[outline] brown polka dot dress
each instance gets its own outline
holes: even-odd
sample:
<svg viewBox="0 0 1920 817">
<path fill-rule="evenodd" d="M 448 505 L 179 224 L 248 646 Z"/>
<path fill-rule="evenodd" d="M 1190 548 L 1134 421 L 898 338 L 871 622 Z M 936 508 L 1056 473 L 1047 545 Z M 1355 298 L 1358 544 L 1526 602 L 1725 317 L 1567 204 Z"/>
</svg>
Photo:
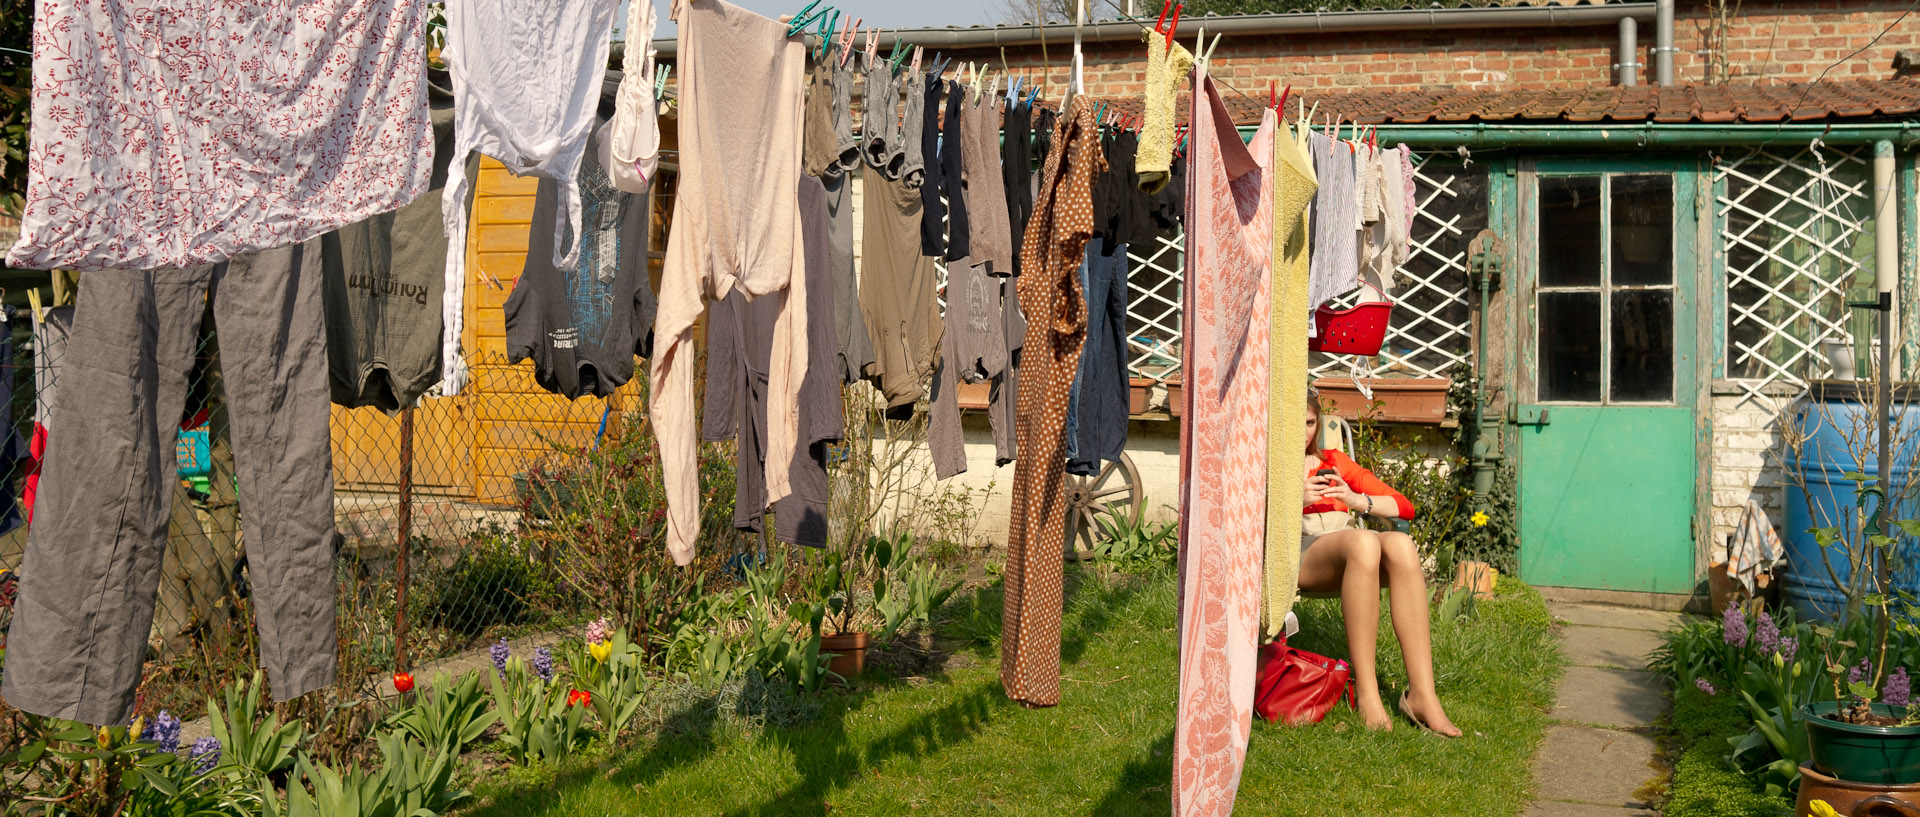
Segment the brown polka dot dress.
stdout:
<svg viewBox="0 0 1920 817">
<path fill-rule="evenodd" d="M 1027 320 L 1016 421 L 1018 458 L 1012 490 L 1012 512 L 1005 579 L 1001 679 L 1009 698 L 1037 706 L 1056 706 L 1060 697 L 1060 633 L 1062 614 L 1062 581 L 1066 507 L 1063 492 L 1066 409 L 1085 336 L 1086 309 L 1077 271 L 1093 229 L 1092 180 L 1106 167 L 1090 103 L 1083 97 L 1073 101 L 1070 112 L 1058 119 L 1040 180 L 1041 188 L 1022 243 L 1023 273 L 1017 280 L 1018 300 Z"/>
</svg>

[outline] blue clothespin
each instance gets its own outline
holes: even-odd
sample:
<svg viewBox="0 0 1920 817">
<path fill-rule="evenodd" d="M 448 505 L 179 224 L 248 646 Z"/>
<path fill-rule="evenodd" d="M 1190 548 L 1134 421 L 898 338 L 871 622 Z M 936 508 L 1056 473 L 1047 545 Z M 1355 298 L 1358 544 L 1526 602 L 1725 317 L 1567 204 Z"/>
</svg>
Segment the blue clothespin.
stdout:
<svg viewBox="0 0 1920 817">
<path fill-rule="evenodd" d="M 1024 76 L 1016 76 L 1010 83 L 1007 94 L 1007 100 L 1009 108 L 1017 107 L 1018 103 L 1019 91 L 1024 81 Z"/>
<path fill-rule="evenodd" d="M 1030 88 L 1025 104 L 1031 107 L 1039 95 L 1041 87 L 1039 84 L 1033 84 Z"/>
<path fill-rule="evenodd" d="M 821 38 L 821 43 L 816 53 L 815 61 L 823 59 L 833 43 L 833 38 L 841 13 L 838 9 L 834 9 L 830 19 L 822 15 L 817 32 Z"/>
<path fill-rule="evenodd" d="M 825 9 L 814 13 L 814 8 L 819 4 L 820 0 L 814 0 L 796 14 L 789 24 L 786 36 L 792 37 L 821 16 L 825 16 Z"/>
<path fill-rule="evenodd" d="M 939 80 L 946 69 L 951 64 L 951 59 L 944 59 L 941 52 L 936 51 L 928 70 L 929 80 L 930 83 Z"/>
</svg>

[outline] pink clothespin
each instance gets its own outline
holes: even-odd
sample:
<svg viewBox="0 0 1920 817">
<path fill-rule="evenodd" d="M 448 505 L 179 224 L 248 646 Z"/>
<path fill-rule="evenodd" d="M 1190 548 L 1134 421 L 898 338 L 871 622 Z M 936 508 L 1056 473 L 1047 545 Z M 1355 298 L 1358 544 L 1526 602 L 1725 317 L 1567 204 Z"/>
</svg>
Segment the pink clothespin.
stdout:
<svg viewBox="0 0 1920 817">
<path fill-rule="evenodd" d="M 840 54 L 838 60 L 839 66 L 844 67 L 853 49 L 863 18 L 856 18 L 853 22 L 852 26 L 845 31 L 840 43 Z"/>
</svg>

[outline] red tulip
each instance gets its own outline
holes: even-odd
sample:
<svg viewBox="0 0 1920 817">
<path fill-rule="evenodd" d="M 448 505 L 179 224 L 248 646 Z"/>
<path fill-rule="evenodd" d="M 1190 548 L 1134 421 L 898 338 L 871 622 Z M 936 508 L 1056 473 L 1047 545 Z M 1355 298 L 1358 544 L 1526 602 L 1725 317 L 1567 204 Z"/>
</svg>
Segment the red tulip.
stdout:
<svg viewBox="0 0 1920 817">
<path fill-rule="evenodd" d="M 414 678 L 410 673 L 402 672 L 395 672 L 393 676 L 393 684 L 396 690 L 402 693 L 406 693 L 412 691 L 414 687 Z"/>
<path fill-rule="evenodd" d="M 591 694 L 587 691 L 576 689 L 569 690 L 567 701 L 567 705 L 571 707 L 575 705 L 586 706 L 590 705 L 591 701 Z"/>
</svg>

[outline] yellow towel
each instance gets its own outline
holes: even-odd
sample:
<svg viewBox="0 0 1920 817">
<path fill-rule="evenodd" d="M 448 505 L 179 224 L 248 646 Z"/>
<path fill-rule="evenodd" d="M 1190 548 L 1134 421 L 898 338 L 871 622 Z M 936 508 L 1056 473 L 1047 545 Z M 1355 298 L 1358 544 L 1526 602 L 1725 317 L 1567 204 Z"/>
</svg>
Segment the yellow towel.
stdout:
<svg viewBox="0 0 1920 817">
<path fill-rule="evenodd" d="M 1269 639 L 1279 635 L 1286 615 L 1297 598 L 1304 485 L 1303 475 L 1308 357 L 1307 343 L 1309 252 L 1307 236 L 1309 208 L 1318 186 L 1302 129 L 1298 138 L 1290 131 L 1273 139 L 1274 204 L 1273 289 L 1271 304 L 1267 510 L 1263 627 Z"/>
<path fill-rule="evenodd" d="M 1194 63 L 1193 55 L 1178 43 L 1172 43 L 1172 54 L 1168 53 L 1166 35 L 1156 32 L 1144 32 L 1149 51 L 1142 125 L 1136 159 L 1136 168 L 1143 191 L 1151 195 L 1159 192 L 1169 181 L 1174 139 L 1176 86 L 1190 73 Z"/>
</svg>

